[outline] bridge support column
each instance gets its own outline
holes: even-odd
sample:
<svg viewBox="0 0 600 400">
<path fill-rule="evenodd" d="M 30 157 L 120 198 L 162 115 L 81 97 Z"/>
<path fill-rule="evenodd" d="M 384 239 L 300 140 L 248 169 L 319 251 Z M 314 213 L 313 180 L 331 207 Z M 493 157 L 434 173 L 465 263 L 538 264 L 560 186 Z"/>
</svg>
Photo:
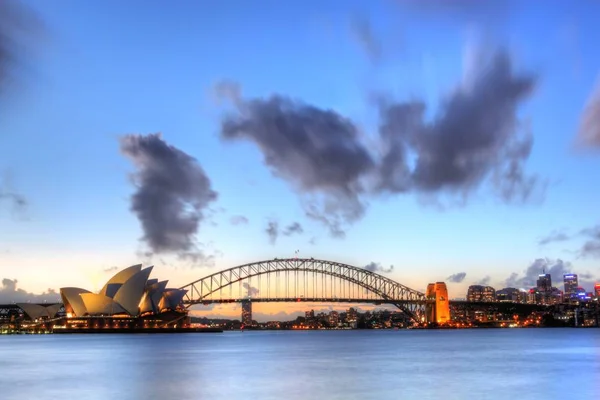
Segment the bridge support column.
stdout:
<svg viewBox="0 0 600 400">
<path fill-rule="evenodd" d="M 435 323 L 441 325 L 448 323 L 450 320 L 450 313 L 447 288 L 445 282 L 437 282 L 435 283 L 430 283 L 427 288 L 426 296 L 429 301 L 426 306 L 426 321 L 429 323 Z"/>
</svg>

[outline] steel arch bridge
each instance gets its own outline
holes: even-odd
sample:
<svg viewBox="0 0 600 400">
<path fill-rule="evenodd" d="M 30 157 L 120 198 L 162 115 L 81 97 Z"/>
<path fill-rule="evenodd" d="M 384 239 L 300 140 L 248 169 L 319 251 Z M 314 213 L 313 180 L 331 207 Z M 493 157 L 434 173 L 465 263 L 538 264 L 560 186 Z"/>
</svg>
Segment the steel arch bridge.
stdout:
<svg viewBox="0 0 600 400">
<path fill-rule="evenodd" d="M 184 298 L 184 303 L 188 308 L 198 304 L 229 303 L 245 301 L 272 302 L 282 302 L 287 301 L 361 303 L 390 304 L 396 306 L 416 322 L 424 315 L 426 304 L 430 302 L 425 294 L 409 288 L 393 280 L 371 271 L 337 262 L 307 258 L 294 258 L 280 259 L 275 259 L 249 263 L 224 270 L 205 277 L 182 287 L 188 291 Z"/>
</svg>

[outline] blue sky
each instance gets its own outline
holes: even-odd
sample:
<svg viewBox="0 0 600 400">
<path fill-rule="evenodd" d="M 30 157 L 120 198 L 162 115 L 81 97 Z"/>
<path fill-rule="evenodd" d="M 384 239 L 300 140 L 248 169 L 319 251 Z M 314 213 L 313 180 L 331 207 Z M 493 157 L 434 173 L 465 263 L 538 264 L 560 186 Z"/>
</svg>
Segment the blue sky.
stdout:
<svg viewBox="0 0 600 400">
<path fill-rule="evenodd" d="M 554 230 L 565 229 L 570 235 L 599 224 L 600 184 L 600 158 L 592 152 L 578 151 L 573 145 L 584 107 L 594 88 L 600 67 L 595 26 L 600 6 L 591 2 L 551 2 L 541 10 L 537 1 L 495 9 L 495 17 L 485 17 L 463 7 L 448 13 L 436 6 L 425 10 L 399 2 L 332 1 L 327 4 L 267 1 L 180 2 L 176 7 L 161 1 L 87 2 L 61 0 L 28 2 L 45 24 L 47 39 L 37 44 L 14 78 L 20 85 L 11 93 L 0 120 L 0 169 L 10 180 L 10 187 L 27 198 L 29 206 L 15 214 L 6 203 L 0 203 L 0 277 L 19 280 L 19 286 L 34 292 L 65 286 L 95 287 L 108 277 L 103 268 L 132 265 L 141 258 L 156 265 L 155 273 L 181 285 L 217 270 L 252 261 L 294 255 L 330 259 L 360 266 L 373 262 L 396 266 L 390 277 L 418 290 L 458 272 L 467 272 L 464 282 L 449 285 L 451 297 L 463 296 L 467 286 L 488 276 L 498 289 L 512 272 L 522 273 L 538 257 L 570 261 L 575 272 L 588 272 L 600 279 L 599 258 L 578 256 L 585 237 L 539 246 L 538 241 Z M 260 98 L 276 93 L 336 111 L 352 119 L 371 141 L 378 126 L 377 110 L 369 100 L 369 92 L 383 91 L 401 100 L 424 99 L 430 117 L 439 110 L 440 100 L 456 89 L 464 73 L 465 55 L 479 36 L 483 47 L 501 44 L 509 49 L 516 69 L 535 72 L 539 77 L 534 92 L 518 107 L 518 117 L 529 122 L 535 143 L 525 169 L 548 183 L 543 201 L 531 201 L 524 205 L 504 204 L 483 184 L 470 195 L 466 205 L 442 209 L 422 204 L 417 193 L 368 197 L 366 214 L 348 227 L 345 239 L 332 238 L 322 224 L 307 217 L 292 182 L 272 174 L 259 149 L 249 141 L 224 141 L 219 135 L 222 118 L 232 107 L 214 101 L 213 86 L 224 79 L 239 82 L 244 98 Z M 164 141 L 197 159 L 218 195 L 200 225 L 197 238 L 206 253 L 216 255 L 214 267 L 196 267 L 169 254 L 140 257 L 146 246 L 139 220 L 130 210 L 130 198 L 135 190 L 130 178 L 135 166 L 119 151 L 119 137 L 128 134 L 147 134 L 161 132 Z M 351 29 L 357 19 L 366 20 L 381 45 L 381 61 L 372 63 Z M 264 232 L 269 219 L 277 219 L 282 227 L 299 221 L 305 233 L 288 237 L 281 235 L 273 246 Z M 228 220 L 237 214 L 249 218 L 246 225 L 232 225 Z"/>
</svg>

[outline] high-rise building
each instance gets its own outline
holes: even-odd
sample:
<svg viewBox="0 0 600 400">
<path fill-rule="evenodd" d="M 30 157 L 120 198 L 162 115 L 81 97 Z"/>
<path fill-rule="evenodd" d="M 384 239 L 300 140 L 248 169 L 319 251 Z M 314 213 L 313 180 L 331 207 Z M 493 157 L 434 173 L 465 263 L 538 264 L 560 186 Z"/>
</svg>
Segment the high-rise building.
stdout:
<svg viewBox="0 0 600 400">
<path fill-rule="evenodd" d="M 570 298 L 573 293 L 574 295 L 577 291 L 578 285 L 578 278 L 577 274 L 565 274 L 563 275 L 564 283 L 564 290 L 565 298 Z"/>
<path fill-rule="evenodd" d="M 543 292 L 548 292 L 551 290 L 552 286 L 551 275 L 549 274 L 543 273 L 545 274 L 540 274 L 537 281 L 537 289 Z"/>
<path fill-rule="evenodd" d="M 600 297 L 600 283 L 596 283 L 594 287 L 595 291 L 594 289 L 595 295 L 596 297 Z"/>
<path fill-rule="evenodd" d="M 467 301 L 472 302 L 481 302 L 479 301 L 487 302 L 491 302 L 496 301 L 496 293 L 494 288 L 490 286 L 476 285 L 472 285 L 468 287 L 467 297 Z"/>
<path fill-rule="evenodd" d="M 508 287 L 510 288 L 505 288 L 497 291 L 496 294 L 496 300 L 498 301 L 509 302 L 517 302 L 521 301 L 521 294 L 519 290 L 519 289 Z"/>
<path fill-rule="evenodd" d="M 336 311 L 331 311 L 329 315 L 329 325 L 333 327 L 334 327 L 338 326 L 339 322 L 339 313 Z"/>
<path fill-rule="evenodd" d="M 252 320 L 252 302 L 249 300 L 244 300 L 241 302 L 242 308 L 242 316 L 241 321 L 243 325 L 247 326 L 251 326 L 253 325 Z"/>
</svg>

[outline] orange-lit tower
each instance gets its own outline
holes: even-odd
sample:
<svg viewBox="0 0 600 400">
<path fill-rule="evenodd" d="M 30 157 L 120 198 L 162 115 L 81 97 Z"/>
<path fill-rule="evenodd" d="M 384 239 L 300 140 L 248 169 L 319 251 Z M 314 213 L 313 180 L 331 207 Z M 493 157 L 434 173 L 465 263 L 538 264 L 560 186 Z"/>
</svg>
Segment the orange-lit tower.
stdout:
<svg viewBox="0 0 600 400">
<path fill-rule="evenodd" d="M 426 309 L 426 318 L 428 323 L 447 324 L 450 320 L 450 313 L 447 288 L 445 282 L 438 282 L 434 283 L 430 283 L 427 288 L 426 294 L 427 300 L 432 300 L 435 302 L 427 304 Z"/>
</svg>

